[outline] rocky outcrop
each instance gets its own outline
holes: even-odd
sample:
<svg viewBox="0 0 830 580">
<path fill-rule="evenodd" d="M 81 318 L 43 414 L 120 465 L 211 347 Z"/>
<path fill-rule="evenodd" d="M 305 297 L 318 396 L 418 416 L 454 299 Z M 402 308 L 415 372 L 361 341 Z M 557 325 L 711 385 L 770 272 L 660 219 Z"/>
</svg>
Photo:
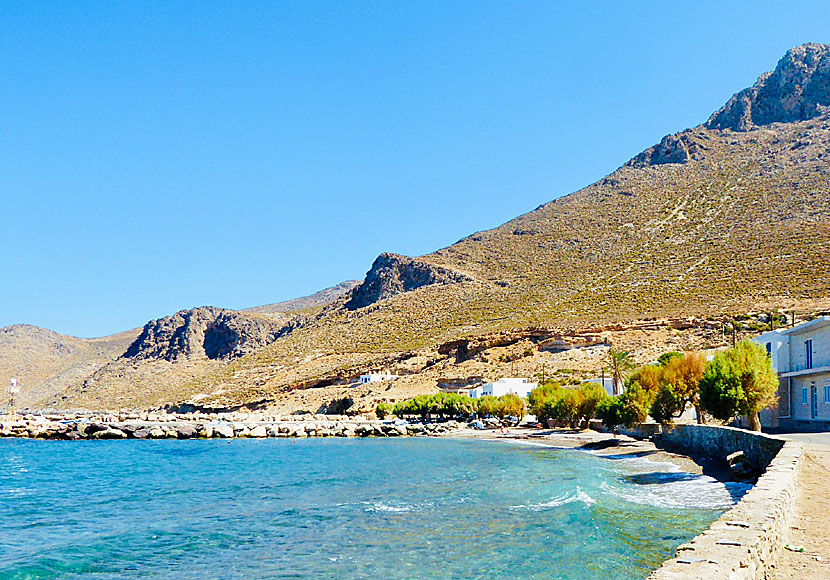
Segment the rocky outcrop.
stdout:
<svg viewBox="0 0 830 580">
<path fill-rule="evenodd" d="M 201 307 L 189 310 L 183 310 L 173 315 L 147 323 L 139 336 L 128 348 L 123 357 L 137 359 L 163 359 L 171 362 L 182 358 L 193 359 L 223 359 L 241 356 L 255 349 L 271 343 L 291 329 L 290 323 L 267 317 L 253 315 L 212 307 Z"/>
<path fill-rule="evenodd" d="M 723 108 L 713 114 L 705 126 L 711 129 L 731 129 L 735 131 L 745 131 L 755 126 L 779 122 L 802 121 L 816 117 L 827 111 L 830 106 L 830 45 L 810 43 L 790 49 L 779 62 L 773 72 L 762 74 L 754 85 L 734 95 Z"/>
<path fill-rule="evenodd" d="M 353 289 L 345 306 L 348 310 L 355 310 L 402 293 L 411 291 L 426 286 L 436 284 L 451 284 L 473 280 L 470 276 L 453 270 L 435 265 L 420 259 L 389 253 L 383 253 L 375 261 L 361 284 Z"/>
<path fill-rule="evenodd" d="M 660 143 L 642 152 L 632 159 L 627 165 L 634 167 L 639 167 L 651 165 L 659 165 L 673 163 L 684 163 L 692 159 L 702 159 L 706 146 L 695 138 L 692 131 L 688 130 L 681 133 L 665 136 Z"/>
</svg>

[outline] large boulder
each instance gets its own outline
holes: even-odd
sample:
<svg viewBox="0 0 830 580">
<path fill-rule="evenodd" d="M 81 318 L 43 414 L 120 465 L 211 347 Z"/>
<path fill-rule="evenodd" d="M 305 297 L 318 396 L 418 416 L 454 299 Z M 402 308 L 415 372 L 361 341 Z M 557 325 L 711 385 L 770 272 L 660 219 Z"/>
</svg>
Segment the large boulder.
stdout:
<svg viewBox="0 0 830 580">
<path fill-rule="evenodd" d="M 108 428 L 103 430 L 95 432 L 92 437 L 96 439 L 127 439 L 127 434 L 119 429 L 112 428 Z"/>
<path fill-rule="evenodd" d="M 221 438 L 234 438 L 234 429 L 230 424 L 226 424 L 221 424 L 212 426 L 213 436 Z"/>
<path fill-rule="evenodd" d="M 179 439 L 189 439 L 193 438 L 197 436 L 197 430 L 194 425 L 186 424 L 178 427 L 176 431 L 176 437 Z"/>
<path fill-rule="evenodd" d="M 253 438 L 264 438 L 268 436 L 267 428 L 263 424 L 255 427 L 251 428 L 247 436 Z"/>
</svg>

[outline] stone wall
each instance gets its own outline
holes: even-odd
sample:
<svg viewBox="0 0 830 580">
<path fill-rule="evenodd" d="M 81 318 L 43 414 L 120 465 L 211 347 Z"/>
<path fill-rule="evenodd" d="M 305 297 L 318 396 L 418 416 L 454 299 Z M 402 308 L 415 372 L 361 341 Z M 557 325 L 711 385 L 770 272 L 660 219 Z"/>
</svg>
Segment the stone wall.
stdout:
<svg viewBox="0 0 830 580">
<path fill-rule="evenodd" d="M 783 548 L 784 536 L 792 518 L 799 475 L 802 467 L 803 450 L 800 444 L 734 428 L 699 425 L 678 425 L 662 435 L 665 441 L 692 454 L 723 456 L 737 450 L 743 450 L 754 464 L 765 470 L 754 487 L 734 506 L 691 542 L 680 546 L 675 557 L 667 561 L 650 576 L 649 580 L 697 580 L 703 578 L 710 580 L 760 580 L 766 578 L 771 566 L 775 564 Z"/>
<path fill-rule="evenodd" d="M 659 437 L 661 446 L 672 447 L 678 447 L 688 454 L 695 455 L 713 456 L 722 458 L 736 451 L 744 451 L 748 459 L 757 473 L 762 473 L 785 444 L 784 440 L 759 433 L 736 428 L 686 424 L 671 426 L 664 430 Z"/>
</svg>

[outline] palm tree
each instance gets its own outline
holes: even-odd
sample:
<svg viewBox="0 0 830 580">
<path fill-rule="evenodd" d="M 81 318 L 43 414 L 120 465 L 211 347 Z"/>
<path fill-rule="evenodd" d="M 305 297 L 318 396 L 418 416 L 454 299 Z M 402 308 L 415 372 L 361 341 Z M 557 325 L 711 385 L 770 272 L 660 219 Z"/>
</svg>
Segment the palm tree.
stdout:
<svg viewBox="0 0 830 580">
<path fill-rule="evenodd" d="M 613 382 L 613 386 L 612 390 L 614 395 L 619 395 L 622 391 L 622 387 L 625 376 L 634 366 L 633 359 L 629 351 L 622 351 L 611 347 L 608 352 L 609 360 Z"/>
</svg>

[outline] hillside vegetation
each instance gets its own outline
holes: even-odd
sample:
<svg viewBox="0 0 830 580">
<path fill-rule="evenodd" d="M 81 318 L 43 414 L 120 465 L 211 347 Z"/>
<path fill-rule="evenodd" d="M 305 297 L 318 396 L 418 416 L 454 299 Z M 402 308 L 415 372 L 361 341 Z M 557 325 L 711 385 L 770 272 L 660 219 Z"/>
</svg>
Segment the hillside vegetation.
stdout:
<svg viewBox="0 0 830 580">
<path fill-rule="evenodd" d="M 689 348 L 715 347 L 724 343 L 720 325 L 735 314 L 776 308 L 804 313 L 830 308 L 830 51 L 826 45 L 806 45 L 789 50 L 773 72 L 762 75 L 755 85 L 737 94 L 704 124 L 666 137 L 603 179 L 575 193 L 557 199 L 492 230 L 475 233 L 446 248 L 418 258 L 384 254 L 376 260 L 362 283 L 299 310 L 291 309 L 253 350 L 231 350 L 239 356 L 120 358 L 97 372 L 86 388 L 74 383 L 51 402 L 58 406 L 113 407 L 154 405 L 185 401 L 207 406 L 252 404 L 307 410 L 334 397 L 352 396 L 356 408 L 434 390 L 443 378 L 539 372 L 539 368 L 599 370 L 601 349 L 613 342 L 640 345 L 643 359 L 660 352 L 660 344 Z M 346 385 L 364 371 L 389 367 L 406 376 L 393 384 L 350 389 Z M 543 347 L 546 340 L 581 341 L 587 333 L 595 338 L 580 361 L 574 351 L 554 352 Z M 649 331 L 631 323 L 658 318 Z M 470 356 L 469 346 L 477 341 L 484 346 Z M 262 330 L 262 322 L 242 326 Z"/>
</svg>

